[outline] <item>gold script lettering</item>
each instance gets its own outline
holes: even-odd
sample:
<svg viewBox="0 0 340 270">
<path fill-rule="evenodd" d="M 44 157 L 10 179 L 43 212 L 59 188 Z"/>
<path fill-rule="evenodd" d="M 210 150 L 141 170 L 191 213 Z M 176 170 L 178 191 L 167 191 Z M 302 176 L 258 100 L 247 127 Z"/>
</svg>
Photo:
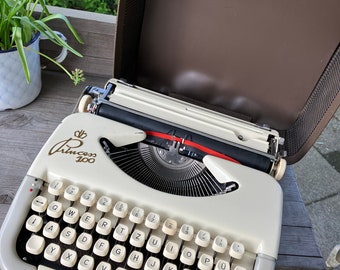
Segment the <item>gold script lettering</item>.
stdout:
<svg viewBox="0 0 340 270">
<path fill-rule="evenodd" d="M 78 152 L 73 150 L 73 149 L 78 148 L 83 145 L 83 142 L 81 141 L 82 140 L 69 138 L 69 139 L 64 140 L 54 145 L 50 150 L 48 154 L 51 155 L 55 154 L 56 153 L 68 154 L 77 155 L 78 153 Z"/>
<path fill-rule="evenodd" d="M 75 160 L 78 164 L 79 162 L 84 163 L 94 163 L 97 155 L 98 154 L 80 150 L 79 148 L 83 146 L 83 139 L 88 136 L 87 135 L 85 131 L 81 130 L 82 131 L 77 131 L 75 132 L 76 138 L 71 138 L 63 140 L 59 142 L 52 146 L 48 153 L 49 156 L 56 154 L 72 155 L 76 156 L 76 160 Z"/>
</svg>

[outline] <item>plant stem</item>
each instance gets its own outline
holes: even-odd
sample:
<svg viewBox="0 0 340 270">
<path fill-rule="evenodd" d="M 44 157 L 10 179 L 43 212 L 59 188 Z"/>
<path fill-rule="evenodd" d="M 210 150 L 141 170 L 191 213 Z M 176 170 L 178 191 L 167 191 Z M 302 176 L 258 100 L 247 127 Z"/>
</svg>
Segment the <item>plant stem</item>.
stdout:
<svg viewBox="0 0 340 270">
<path fill-rule="evenodd" d="M 38 54 L 52 62 L 64 71 L 74 83 L 76 85 L 85 80 L 86 79 L 82 77 L 82 75 L 79 77 L 77 76 L 77 72 L 79 72 L 82 74 L 82 71 L 80 70 L 76 71 L 76 74 L 74 75 L 72 74 L 62 65 L 49 56 L 39 51 L 37 51 L 31 48 L 27 47 L 25 47 L 25 49 L 33 52 Z"/>
</svg>

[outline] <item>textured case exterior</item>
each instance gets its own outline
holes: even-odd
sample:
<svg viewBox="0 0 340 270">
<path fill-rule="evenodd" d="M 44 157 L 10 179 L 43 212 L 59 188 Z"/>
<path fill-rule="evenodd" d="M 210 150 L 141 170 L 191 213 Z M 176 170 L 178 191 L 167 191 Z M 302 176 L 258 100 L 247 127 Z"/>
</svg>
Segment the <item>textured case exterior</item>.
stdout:
<svg viewBox="0 0 340 270">
<path fill-rule="evenodd" d="M 256 123 L 269 126 L 279 131 L 286 140 L 282 150 L 286 150 L 288 163 L 298 162 L 313 144 L 340 104 L 339 84 L 340 62 L 339 56 L 340 18 L 337 12 L 340 8 L 340 1 L 334 0 L 325 2 L 316 0 L 294 2 L 262 0 L 257 2 L 222 0 L 210 2 L 201 0 L 173 1 L 144 1 L 122 0 L 119 8 L 114 58 L 114 78 L 123 78 L 134 84 Z"/>
</svg>

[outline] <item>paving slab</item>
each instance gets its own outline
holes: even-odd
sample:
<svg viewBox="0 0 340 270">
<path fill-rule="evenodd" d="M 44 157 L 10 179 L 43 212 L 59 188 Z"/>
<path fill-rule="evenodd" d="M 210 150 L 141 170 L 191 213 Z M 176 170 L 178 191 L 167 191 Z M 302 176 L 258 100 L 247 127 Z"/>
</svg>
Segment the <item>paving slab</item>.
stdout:
<svg viewBox="0 0 340 270">
<path fill-rule="evenodd" d="M 311 221 L 313 225 L 313 229 L 315 234 L 317 243 L 320 249 L 322 256 L 326 260 L 331 251 L 335 245 L 340 243 L 340 193 L 327 199 L 308 205 L 307 208 Z M 340 269 L 340 266 L 336 268 L 336 269 Z"/>
<path fill-rule="evenodd" d="M 340 108 L 336 114 L 331 120 L 314 145 L 314 146 L 332 166 L 340 173 Z"/>
<path fill-rule="evenodd" d="M 335 195 L 340 192 L 340 174 L 313 146 L 305 157 L 297 163 L 293 165 L 294 170 L 300 190 L 302 198 L 306 205 L 322 200 Z"/>
<path fill-rule="evenodd" d="M 312 224 L 316 239 L 323 257 L 325 261 L 335 245 L 340 244 L 340 107 L 314 145 L 306 155 L 306 156 L 297 163 L 293 165 L 300 191 Z M 333 269 L 340 270 L 340 266 Z"/>
</svg>

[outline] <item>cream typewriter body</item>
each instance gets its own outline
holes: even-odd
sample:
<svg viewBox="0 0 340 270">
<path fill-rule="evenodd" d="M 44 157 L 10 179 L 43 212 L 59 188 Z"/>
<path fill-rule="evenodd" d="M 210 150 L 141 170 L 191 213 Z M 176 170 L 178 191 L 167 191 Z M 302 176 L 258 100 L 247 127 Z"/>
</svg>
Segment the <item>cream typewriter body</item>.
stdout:
<svg viewBox="0 0 340 270">
<path fill-rule="evenodd" d="M 2 227 L 0 238 L 0 265 L 2 270 L 25 269 L 94 269 L 98 270 L 121 269 L 236 269 L 274 269 L 279 245 L 282 209 L 282 191 L 275 178 L 280 178 L 284 171 L 284 162 L 277 153 L 281 139 L 276 131 L 258 126 L 115 80 L 110 80 L 104 89 L 88 86 L 79 104 L 80 111 L 65 118 L 48 140 L 34 161 L 20 187 Z"/>
</svg>

